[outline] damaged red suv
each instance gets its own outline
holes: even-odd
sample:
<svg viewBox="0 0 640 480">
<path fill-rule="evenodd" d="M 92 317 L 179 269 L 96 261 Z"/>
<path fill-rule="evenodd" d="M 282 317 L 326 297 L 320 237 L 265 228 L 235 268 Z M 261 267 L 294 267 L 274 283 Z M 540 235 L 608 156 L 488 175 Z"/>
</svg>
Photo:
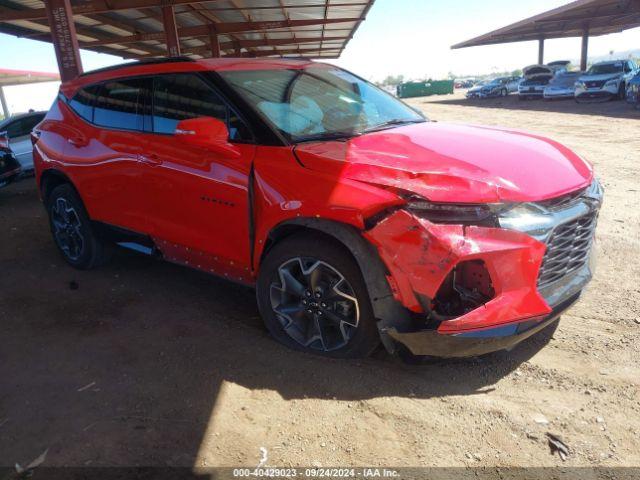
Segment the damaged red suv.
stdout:
<svg viewBox="0 0 640 480">
<path fill-rule="evenodd" d="M 589 165 L 571 150 L 549 139 L 517 131 L 433 122 L 364 80 L 334 66 L 298 59 L 181 59 L 129 64 L 88 73 L 63 85 L 48 115 L 33 133 L 37 178 L 55 242 L 68 264 L 85 270 L 103 263 L 117 244 L 256 287 L 260 313 L 273 337 L 292 348 L 334 357 L 366 357 L 381 343 L 390 351 L 442 357 L 474 356 L 511 347 L 551 324 L 577 299 L 592 275 L 592 244 L 603 192 Z"/>
</svg>

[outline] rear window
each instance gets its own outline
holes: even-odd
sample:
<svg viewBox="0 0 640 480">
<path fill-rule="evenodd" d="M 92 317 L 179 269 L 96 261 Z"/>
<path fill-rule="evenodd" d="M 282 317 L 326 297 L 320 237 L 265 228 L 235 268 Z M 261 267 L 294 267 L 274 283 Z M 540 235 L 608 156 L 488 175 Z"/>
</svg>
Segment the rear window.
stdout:
<svg viewBox="0 0 640 480">
<path fill-rule="evenodd" d="M 69 103 L 70 107 L 82 118 L 89 122 L 93 122 L 93 106 L 99 86 L 89 86 L 79 90 Z"/>
<path fill-rule="evenodd" d="M 151 88 L 151 79 L 129 79 L 108 82 L 102 85 L 94 105 L 93 122 L 97 125 L 105 127 L 129 130 L 145 130 L 145 122 L 150 122 L 150 104 L 149 100 Z"/>
</svg>

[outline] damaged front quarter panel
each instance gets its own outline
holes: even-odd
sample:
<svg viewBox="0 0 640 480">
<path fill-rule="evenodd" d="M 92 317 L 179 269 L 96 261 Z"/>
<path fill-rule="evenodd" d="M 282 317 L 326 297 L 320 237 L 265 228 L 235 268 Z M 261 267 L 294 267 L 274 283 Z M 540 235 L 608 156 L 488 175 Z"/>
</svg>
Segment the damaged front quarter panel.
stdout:
<svg viewBox="0 0 640 480">
<path fill-rule="evenodd" d="M 405 210 L 397 210 L 365 232 L 364 236 L 375 246 L 393 278 L 396 299 L 415 314 L 418 319 L 413 332 L 399 331 L 393 326 L 393 318 L 386 321 L 382 327 L 383 332 L 405 345 L 415 354 L 442 356 L 442 342 L 434 352 L 432 345 L 416 345 L 416 335 L 429 343 L 441 342 L 443 336 L 461 336 L 466 334 L 491 330 L 528 321 L 538 322 L 552 312 L 536 288 L 538 272 L 546 249 L 544 244 L 523 233 L 497 228 L 471 226 L 434 224 Z M 459 293 L 483 299 L 475 285 L 456 285 L 456 275 L 461 266 L 475 265 L 491 277 L 485 281 L 484 303 L 479 303 L 473 308 L 465 308 L 458 316 L 442 315 L 437 306 L 437 298 L 453 277 L 453 288 Z"/>
</svg>

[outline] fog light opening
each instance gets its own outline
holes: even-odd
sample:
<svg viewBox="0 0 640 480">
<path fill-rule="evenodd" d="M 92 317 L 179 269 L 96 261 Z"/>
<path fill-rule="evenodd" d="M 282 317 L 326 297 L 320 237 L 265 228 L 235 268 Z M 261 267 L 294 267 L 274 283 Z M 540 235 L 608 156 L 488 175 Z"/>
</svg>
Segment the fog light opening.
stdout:
<svg viewBox="0 0 640 480">
<path fill-rule="evenodd" d="M 468 313 L 483 305 L 496 296 L 490 275 L 483 260 L 474 260 L 459 263 L 446 278 L 439 289 L 433 302 L 433 311 L 440 320 L 448 320 L 459 317 Z"/>
</svg>

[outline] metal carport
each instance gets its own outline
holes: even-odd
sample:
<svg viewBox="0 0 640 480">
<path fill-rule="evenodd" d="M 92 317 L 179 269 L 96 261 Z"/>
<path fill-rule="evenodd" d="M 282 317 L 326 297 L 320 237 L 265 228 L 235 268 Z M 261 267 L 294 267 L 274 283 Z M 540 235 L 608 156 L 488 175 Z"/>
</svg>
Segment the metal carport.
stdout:
<svg viewBox="0 0 640 480">
<path fill-rule="evenodd" d="M 83 72 L 78 48 L 116 55 L 126 59 L 140 59 L 156 57 L 184 55 L 196 58 L 215 56 L 283 56 L 287 55 L 328 59 L 339 57 L 373 4 L 374 0 L 215 0 L 201 2 L 191 0 L 0 0 L 0 32 L 30 39 L 53 42 L 61 76 L 64 82 Z"/>
<path fill-rule="evenodd" d="M 59 81 L 60 79 L 59 75 L 55 73 L 5 69 L 0 69 L 0 102 L 2 109 L 5 118 L 9 118 L 10 114 L 4 93 L 4 87 L 11 86 L 35 83 Z"/>
<path fill-rule="evenodd" d="M 581 64 L 581 69 L 586 71 L 589 37 L 598 36 L 622 31 L 640 26 L 640 0 L 578 0 L 566 5 L 529 18 L 461 43 L 452 46 L 453 49 L 457 49 L 475 46 L 537 40 L 539 44 L 538 64 L 544 63 L 544 43 L 546 39 L 573 37 L 582 37 Z"/>
</svg>

